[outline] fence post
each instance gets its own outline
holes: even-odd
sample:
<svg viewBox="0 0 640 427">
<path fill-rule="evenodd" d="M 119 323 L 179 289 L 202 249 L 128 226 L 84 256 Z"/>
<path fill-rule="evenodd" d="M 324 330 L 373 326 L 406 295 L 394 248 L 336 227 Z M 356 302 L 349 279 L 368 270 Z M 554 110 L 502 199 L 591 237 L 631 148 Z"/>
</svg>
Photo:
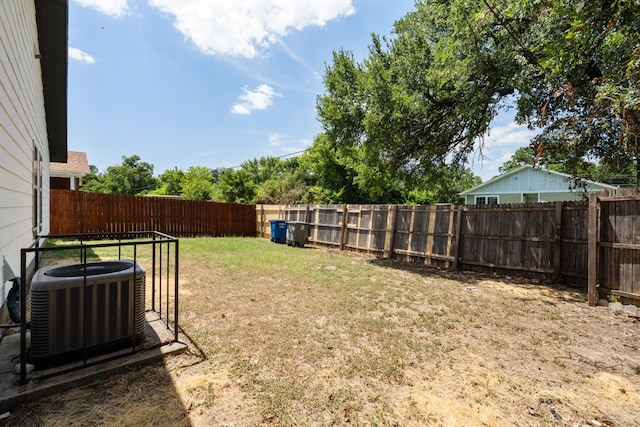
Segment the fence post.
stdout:
<svg viewBox="0 0 640 427">
<path fill-rule="evenodd" d="M 414 229 L 414 225 L 415 215 L 416 205 L 412 205 L 411 210 L 409 224 L 409 232 L 407 246 L 407 250 L 408 250 L 410 254 L 412 250 L 412 244 Z"/>
<path fill-rule="evenodd" d="M 264 205 L 261 205 L 262 210 L 261 227 L 262 236 L 260 237 L 270 237 L 270 224 L 267 219 L 267 213 L 265 212 Z"/>
<path fill-rule="evenodd" d="M 560 278 L 561 274 L 561 266 L 562 234 L 562 212 L 563 202 L 559 201 L 555 203 L 555 224 L 554 247 L 554 260 L 553 258 L 554 275 L 556 279 Z"/>
<path fill-rule="evenodd" d="M 306 224 L 307 229 L 306 236 L 307 240 L 310 240 L 311 229 L 311 225 L 309 221 L 309 216 L 310 206 L 307 202 L 305 209 L 304 223 Z"/>
<path fill-rule="evenodd" d="M 348 210 L 346 202 L 343 206 L 343 222 L 341 231 L 341 235 L 340 250 L 343 251 L 346 245 L 347 235 L 348 213 Z"/>
<path fill-rule="evenodd" d="M 596 193 L 589 193 L 589 200 L 588 223 L 589 224 L 588 235 L 588 302 L 590 306 L 595 306 L 597 302 L 597 266 L 598 258 L 597 254 L 598 250 L 597 245 L 598 229 L 597 231 L 598 223 L 597 212 L 598 198 Z"/>
<path fill-rule="evenodd" d="M 459 266 L 460 250 L 460 246 L 462 231 L 462 224 L 463 206 L 459 205 L 457 210 L 456 227 L 455 241 L 453 254 L 454 256 L 453 268 L 458 270 Z"/>
<path fill-rule="evenodd" d="M 318 237 L 319 223 L 321 210 L 319 205 L 315 204 L 317 205 L 314 205 L 315 217 L 314 227 L 313 238 L 313 242 L 317 243 L 318 241 Z"/>
<path fill-rule="evenodd" d="M 429 225 L 428 223 L 427 233 L 424 252 L 425 258 L 425 264 L 430 265 L 432 264 L 433 247 L 435 230 L 436 216 L 436 211 L 437 207 L 434 205 L 429 205 L 428 207 L 429 213 L 428 217 Z"/>
<path fill-rule="evenodd" d="M 448 211 L 448 221 L 449 219 L 447 234 L 448 232 L 446 255 L 451 256 L 452 247 L 454 219 L 454 213 L 456 209 L 455 205 L 451 204 Z M 452 264 L 450 261 L 446 261 L 446 268 L 450 268 Z"/>
<path fill-rule="evenodd" d="M 387 259 L 391 258 L 393 251 L 393 244 L 395 233 L 396 214 L 398 207 L 397 205 L 389 205 L 385 237 L 385 241 L 383 254 L 383 258 Z"/>
</svg>

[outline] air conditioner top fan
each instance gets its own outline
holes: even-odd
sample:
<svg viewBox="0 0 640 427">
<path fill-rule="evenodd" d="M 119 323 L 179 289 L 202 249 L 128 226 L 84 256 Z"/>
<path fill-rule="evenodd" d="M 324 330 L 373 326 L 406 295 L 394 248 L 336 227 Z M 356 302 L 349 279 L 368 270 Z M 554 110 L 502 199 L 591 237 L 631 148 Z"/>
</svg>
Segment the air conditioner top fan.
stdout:
<svg viewBox="0 0 640 427">
<path fill-rule="evenodd" d="M 81 283 L 85 282 L 88 284 L 116 281 L 121 280 L 122 277 L 145 276 L 145 271 L 139 264 L 135 263 L 135 269 L 133 260 L 127 259 L 117 260 L 93 262 L 43 267 L 36 272 L 32 281 L 31 287 L 32 291 L 43 289 L 43 286 L 52 289 L 52 287 L 65 287 L 72 283 Z"/>
<path fill-rule="evenodd" d="M 105 261 L 101 262 L 95 262 L 84 264 L 76 264 L 60 266 L 44 271 L 45 275 L 53 277 L 74 277 L 93 276 L 119 272 L 128 269 L 133 265 L 133 261 Z"/>
</svg>

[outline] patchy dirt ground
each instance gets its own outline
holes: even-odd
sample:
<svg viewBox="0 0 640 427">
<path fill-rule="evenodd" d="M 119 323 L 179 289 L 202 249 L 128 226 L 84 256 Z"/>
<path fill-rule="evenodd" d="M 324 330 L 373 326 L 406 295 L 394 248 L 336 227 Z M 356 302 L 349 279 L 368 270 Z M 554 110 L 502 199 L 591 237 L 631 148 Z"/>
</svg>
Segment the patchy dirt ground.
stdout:
<svg viewBox="0 0 640 427">
<path fill-rule="evenodd" d="M 177 426 L 312 426 L 337 425 L 406 426 L 640 426 L 640 323 L 638 319 L 586 304 L 586 295 L 578 290 L 517 279 L 437 270 L 425 267 L 378 260 L 316 248 L 296 249 L 249 238 L 221 248 L 213 238 L 211 247 L 191 248 L 181 242 L 181 336 L 190 343 L 189 352 L 159 364 L 30 403 L 14 411 L 5 423 L 12 426 L 158 425 Z"/>
</svg>

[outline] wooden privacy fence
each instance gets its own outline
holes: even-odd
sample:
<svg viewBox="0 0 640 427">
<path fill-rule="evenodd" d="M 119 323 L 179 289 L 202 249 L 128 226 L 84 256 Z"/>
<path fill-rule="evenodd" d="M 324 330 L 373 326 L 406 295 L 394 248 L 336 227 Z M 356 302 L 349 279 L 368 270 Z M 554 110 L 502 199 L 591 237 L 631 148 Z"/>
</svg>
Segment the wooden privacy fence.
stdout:
<svg viewBox="0 0 640 427">
<path fill-rule="evenodd" d="M 117 195 L 109 195 L 67 190 L 50 190 L 50 234 L 69 234 L 94 233 L 108 235 L 114 233 L 123 233 L 135 231 L 156 231 L 179 237 L 216 236 L 255 236 L 256 210 L 254 205 L 242 205 L 222 203 L 191 201 L 158 197 L 140 197 Z"/>
<path fill-rule="evenodd" d="M 256 236 L 263 238 L 270 238 L 271 229 L 270 228 L 270 220 L 284 219 L 286 206 L 282 205 L 256 205 Z"/>
<path fill-rule="evenodd" d="M 590 303 L 595 304 L 599 285 L 601 297 L 609 294 L 618 295 L 622 302 L 640 303 L 640 197 L 596 199 L 589 202 L 564 202 L 510 205 L 442 205 L 420 206 L 378 205 L 333 205 L 257 206 L 258 236 L 270 237 L 269 218 L 308 222 L 308 242 L 331 246 L 344 250 L 363 251 L 387 258 L 415 261 L 446 268 L 483 269 L 532 273 L 581 285 L 588 284 Z"/>
<path fill-rule="evenodd" d="M 589 202 L 589 293 L 590 303 L 595 303 L 599 287 L 600 293 L 608 292 L 619 297 L 622 303 L 632 302 L 640 306 L 640 196 L 607 197 L 597 198 L 593 194 Z"/>
</svg>

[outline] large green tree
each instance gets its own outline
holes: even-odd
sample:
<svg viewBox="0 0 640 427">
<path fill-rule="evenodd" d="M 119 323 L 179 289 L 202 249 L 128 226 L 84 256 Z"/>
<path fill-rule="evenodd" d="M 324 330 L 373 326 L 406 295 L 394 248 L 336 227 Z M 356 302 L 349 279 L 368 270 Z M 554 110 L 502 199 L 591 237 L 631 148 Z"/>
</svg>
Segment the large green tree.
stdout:
<svg viewBox="0 0 640 427">
<path fill-rule="evenodd" d="M 192 166 L 184 173 L 184 177 L 182 181 L 182 185 L 181 194 L 183 199 L 205 201 L 212 199 L 214 191 L 213 175 L 211 170 L 205 167 L 199 166 L 196 167 Z"/>
<path fill-rule="evenodd" d="M 83 191 L 97 192 L 109 194 L 135 195 L 142 195 L 147 194 L 155 189 L 158 185 L 158 180 L 153 174 L 153 165 L 146 162 L 142 162 L 138 155 L 122 156 L 123 161 L 121 165 L 109 166 L 104 173 L 100 174 L 96 167 L 92 166 L 90 175 L 83 184 Z"/>
<path fill-rule="evenodd" d="M 287 167 L 287 162 L 279 158 L 270 156 L 268 157 L 256 158 L 242 162 L 240 168 L 241 169 L 249 173 L 252 181 L 256 184 L 262 183 L 284 172 Z"/>
<path fill-rule="evenodd" d="M 593 0 L 423 0 L 416 3 L 416 9 L 397 22 L 390 40 L 374 35 L 367 58 L 357 63 L 350 52 L 338 51 L 324 73 L 326 93 L 318 98 L 318 115 L 328 136 L 340 150 L 360 149 L 368 172 L 374 178 L 387 179 L 386 174 L 423 174 L 447 162 L 461 163 L 479 146 L 492 120 L 500 110 L 516 103 L 518 121 L 541 130 L 533 145 L 540 163 L 562 156 L 567 164 L 576 164 L 592 158 L 620 169 L 632 162 L 638 162 L 638 137 L 640 133 L 638 82 L 640 63 L 640 4 L 633 1 Z"/>
<path fill-rule="evenodd" d="M 160 195 L 169 195 L 178 196 L 182 194 L 183 187 L 183 183 L 185 176 L 184 172 L 180 169 L 174 168 L 176 169 L 170 169 L 160 174 L 158 178 L 159 182 L 159 187 L 150 193 Z"/>
<path fill-rule="evenodd" d="M 303 202 L 307 189 L 303 174 L 305 172 L 298 168 L 296 171 L 287 171 L 281 174 L 277 174 L 258 185 L 256 191 L 256 195 L 254 199 L 254 203 L 279 204 L 298 204 Z"/>
<path fill-rule="evenodd" d="M 90 173 L 83 178 L 82 185 L 80 189 L 81 191 L 99 193 L 104 193 L 104 176 L 100 173 L 98 168 L 94 165 L 90 165 Z"/>
<path fill-rule="evenodd" d="M 357 166 L 358 162 L 351 156 L 341 155 L 325 134 L 320 134 L 315 139 L 313 144 L 304 154 L 300 155 L 298 159 L 300 166 L 308 176 L 309 187 L 304 198 L 303 202 L 328 204 L 343 203 L 358 203 L 366 201 L 366 188 L 359 186 L 356 179 L 358 175 Z"/>
<path fill-rule="evenodd" d="M 453 12 L 462 18 L 474 13 L 462 2 L 430 1 L 395 24 L 395 37 L 390 41 L 374 35 L 368 57 L 358 64 L 349 52 L 339 51 L 334 54 L 333 62 L 325 71 L 326 93 L 318 98 L 317 108 L 319 117 L 327 134 L 340 150 L 360 149 L 368 178 L 388 181 L 390 176 L 415 175 L 421 176 L 439 168 L 448 161 L 461 164 L 477 144 L 478 138 L 485 134 L 492 119 L 497 113 L 500 100 L 512 92 L 512 85 L 507 74 L 496 72 L 495 62 L 507 65 L 508 61 L 494 56 L 502 54 L 493 45 L 504 42 L 505 35 L 497 39 L 475 40 L 467 23 L 448 19 Z M 459 44 L 465 39 L 468 45 Z"/>
<path fill-rule="evenodd" d="M 460 193 L 481 183 L 480 177 L 474 175 L 470 169 L 458 166 L 451 166 L 445 165 L 430 174 L 403 195 L 403 203 L 416 204 L 426 204 L 447 203 L 460 204 L 464 203 L 464 198 L 460 196 Z"/>
<path fill-rule="evenodd" d="M 230 168 L 223 171 L 219 178 L 217 186 L 218 191 L 223 201 L 230 203 L 252 203 L 256 195 L 256 186 L 249 171 L 242 169 L 234 170 Z"/>
</svg>

